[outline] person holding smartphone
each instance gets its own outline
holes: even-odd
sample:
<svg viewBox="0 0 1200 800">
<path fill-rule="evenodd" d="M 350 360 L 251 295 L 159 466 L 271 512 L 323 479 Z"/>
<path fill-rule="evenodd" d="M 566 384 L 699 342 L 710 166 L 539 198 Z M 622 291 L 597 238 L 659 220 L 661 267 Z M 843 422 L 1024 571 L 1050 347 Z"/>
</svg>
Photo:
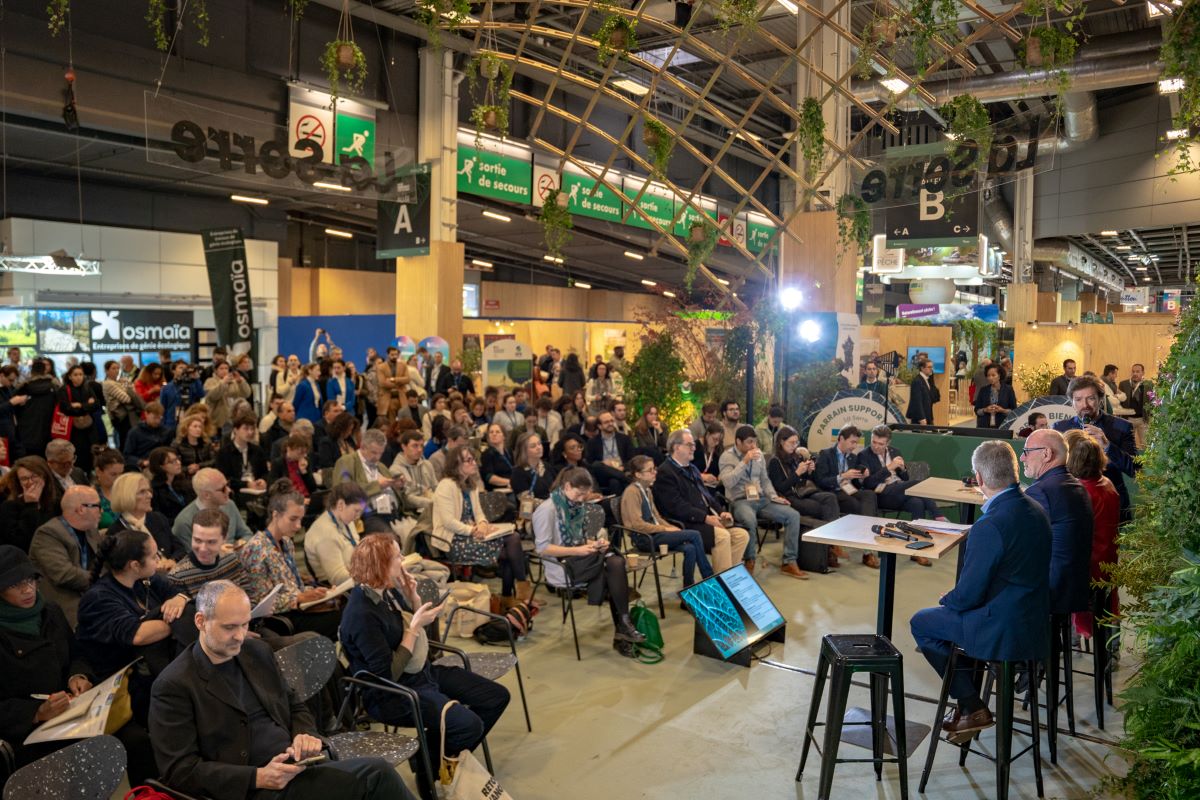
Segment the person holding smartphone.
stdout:
<svg viewBox="0 0 1200 800">
<path fill-rule="evenodd" d="M 443 709 L 450 701 L 457 701 L 445 711 L 445 756 L 456 757 L 462 750 L 474 750 L 499 719 L 511 700 L 506 687 L 462 668 L 432 664 L 425 627 L 437 619 L 442 609 L 442 598 L 435 604 L 421 601 L 415 580 L 404 568 L 403 557 L 393 536 L 375 533 L 364 538 L 354 550 L 350 562 L 350 574 L 357 584 L 350 594 L 340 627 L 340 640 L 350 664 L 350 674 L 365 670 L 414 690 L 419 698 L 426 739 L 431 746 L 442 741 L 441 721 Z M 413 724 L 411 708 L 405 700 L 393 693 L 369 690 L 364 693 L 366 708 L 373 718 L 386 724 L 409 727 Z M 422 796 L 432 796 L 431 787 L 421 786 L 427 779 L 422 770 L 415 770 Z M 430 755 L 436 765 L 437 754 Z"/>
</svg>

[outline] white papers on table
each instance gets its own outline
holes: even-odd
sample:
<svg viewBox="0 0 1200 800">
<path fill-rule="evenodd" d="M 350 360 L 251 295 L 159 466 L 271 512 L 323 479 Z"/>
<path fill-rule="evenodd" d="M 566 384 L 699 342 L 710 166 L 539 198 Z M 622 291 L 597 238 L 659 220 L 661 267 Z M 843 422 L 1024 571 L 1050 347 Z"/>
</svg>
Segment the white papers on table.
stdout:
<svg viewBox="0 0 1200 800">
<path fill-rule="evenodd" d="M 353 578 L 348 578 L 337 586 L 327 590 L 323 598 L 298 604 L 299 610 L 304 610 L 320 604 L 344 594 L 354 588 L 355 584 Z"/>
<path fill-rule="evenodd" d="M 276 598 L 283 587 L 283 583 L 279 583 L 252 609 L 251 618 L 256 619 L 268 616 L 274 613 Z"/>
<path fill-rule="evenodd" d="M 960 535 L 966 532 L 972 526 L 964 524 L 960 524 L 947 521 L 925 520 L 918 520 L 908 524 L 918 528 L 945 534 Z"/>
<path fill-rule="evenodd" d="M 488 541 L 502 537 L 515 532 L 515 525 L 512 523 L 491 523 L 491 532 L 481 541 Z"/>
<path fill-rule="evenodd" d="M 126 671 L 132 663 L 87 691 L 72 699 L 67 710 L 37 727 L 24 741 L 25 745 L 54 741 L 95 737 L 104 733 L 110 709 Z"/>
</svg>

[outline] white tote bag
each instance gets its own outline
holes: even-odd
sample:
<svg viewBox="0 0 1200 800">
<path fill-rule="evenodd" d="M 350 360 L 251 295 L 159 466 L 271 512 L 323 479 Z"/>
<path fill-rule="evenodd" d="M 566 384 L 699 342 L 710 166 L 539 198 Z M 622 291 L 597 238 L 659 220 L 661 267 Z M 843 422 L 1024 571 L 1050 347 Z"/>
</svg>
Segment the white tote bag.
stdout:
<svg viewBox="0 0 1200 800">
<path fill-rule="evenodd" d="M 457 767 L 447 795 L 447 800 L 514 800 L 511 796 L 473 755 L 470 751 L 464 749 L 458 756 Z"/>
</svg>

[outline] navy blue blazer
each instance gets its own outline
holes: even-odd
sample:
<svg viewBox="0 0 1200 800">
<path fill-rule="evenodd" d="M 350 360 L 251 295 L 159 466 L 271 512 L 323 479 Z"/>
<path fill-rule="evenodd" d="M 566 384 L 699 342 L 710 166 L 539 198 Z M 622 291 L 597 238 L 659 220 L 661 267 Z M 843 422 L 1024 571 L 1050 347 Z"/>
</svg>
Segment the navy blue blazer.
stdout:
<svg viewBox="0 0 1200 800">
<path fill-rule="evenodd" d="M 1053 537 L 1049 573 L 1052 613 L 1070 613 L 1090 610 L 1090 564 L 1094 522 L 1092 504 L 1086 489 L 1078 479 L 1068 473 L 1063 465 L 1047 471 L 1026 490 L 1026 495 L 1040 505 L 1049 515 Z"/>
<path fill-rule="evenodd" d="M 990 399 L 990 385 L 986 385 L 977 389 L 974 407 L 977 419 L 977 427 L 984 428 L 999 428 L 1006 414 L 995 414 L 995 425 L 989 424 L 991 414 L 982 410 L 991 404 Z M 1017 407 L 1017 402 L 1014 390 L 1011 386 L 1003 383 L 998 387 L 998 397 L 997 404 L 1011 411 Z"/>
<path fill-rule="evenodd" d="M 837 477 L 840 472 L 838 468 L 837 449 L 836 444 L 819 452 L 817 456 L 817 464 L 813 474 L 813 479 L 817 486 L 823 490 L 834 492 L 840 490 Z M 847 470 L 861 467 L 858 453 L 851 453 L 846 456 Z M 861 488 L 862 480 L 856 480 L 851 482 L 857 487 Z"/>
<path fill-rule="evenodd" d="M 1128 421 L 1109 414 L 1103 414 L 1093 423 L 1103 431 L 1108 441 L 1105 451 L 1108 461 L 1104 474 L 1112 482 L 1120 497 L 1120 508 L 1123 514 L 1130 508 L 1130 499 L 1123 475 L 1134 476 L 1137 466 L 1134 460 L 1137 452 L 1132 426 Z M 1060 432 L 1083 428 L 1083 423 L 1077 416 L 1053 423 L 1053 429 Z"/>
<path fill-rule="evenodd" d="M 986 512 L 971 527 L 962 570 L 953 589 L 940 600 L 942 605 L 962 615 L 965 642 L 960 643 L 973 658 L 993 660 L 1025 660 L 1046 658 L 1049 648 L 1049 577 L 1051 554 L 1051 525 L 1046 513 L 1014 484 L 1015 490 L 1007 490 L 993 499 Z"/>
</svg>

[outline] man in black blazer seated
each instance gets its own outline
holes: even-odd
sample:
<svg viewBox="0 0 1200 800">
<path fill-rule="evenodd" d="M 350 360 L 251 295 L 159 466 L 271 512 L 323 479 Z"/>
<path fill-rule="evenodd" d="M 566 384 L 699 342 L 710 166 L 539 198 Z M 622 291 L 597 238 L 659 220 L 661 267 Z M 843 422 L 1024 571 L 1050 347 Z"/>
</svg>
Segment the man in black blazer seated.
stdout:
<svg viewBox="0 0 1200 800">
<path fill-rule="evenodd" d="M 156 759 L 166 785 L 189 794 L 220 798 L 253 798 L 257 800 L 411 800 L 412 796 L 388 761 L 376 758 L 360 758 L 302 767 L 288 762 L 320 755 L 323 746 L 306 705 L 292 698 L 268 646 L 260 640 L 246 638 L 252 609 L 246 594 L 232 582 L 221 580 L 205 584 L 198 593 L 195 620 L 200 640 L 178 656 L 157 678 L 152 689 L 150 728 Z"/>
<path fill-rule="evenodd" d="M 611 411 L 603 411 L 598 416 L 599 434 L 587 440 L 585 451 L 585 458 L 589 464 L 589 468 L 604 494 L 621 494 L 629 483 L 623 467 L 633 455 L 633 447 L 630 437 L 617 431 L 615 416 Z"/>
<path fill-rule="evenodd" d="M 1050 523 L 1043 509 L 1022 494 L 1017 478 L 1017 460 L 1009 443 L 996 440 L 982 443 L 972 454 L 972 469 L 986 499 L 981 516 L 971 528 L 970 543 L 955 588 L 941 597 L 939 606 L 918 611 L 910 621 L 911 632 L 923 655 L 940 675 L 944 675 L 953 646 L 958 645 L 974 659 L 1020 661 L 1045 658 L 1048 653 L 1047 623 L 1049 608 Z M 974 685 L 972 663 L 960 658 L 949 690 L 959 706 L 944 719 L 941 727 L 957 745 L 969 740 L 975 732 L 991 726 L 994 720 Z"/>
<path fill-rule="evenodd" d="M 1088 611 L 1090 607 L 1090 566 L 1094 521 L 1091 501 L 1084 486 L 1066 470 L 1067 445 L 1061 433 L 1053 430 L 1037 430 L 1026 440 L 1021 458 L 1026 476 L 1035 479 L 1025 493 L 1046 511 L 1050 519 L 1052 534 L 1052 549 L 1049 569 L 1051 614 L 1061 614 Z M 974 548 L 974 538 L 972 534 L 970 547 Z"/>
<path fill-rule="evenodd" d="M 933 405 L 940 401 L 940 392 L 933 383 L 933 363 L 928 359 L 923 359 L 918 362 L 918 375 L 913 379 L 910 389 L 910 399 L 906 415 L 912 424 L 932 425 L 934 420 Z"/>
<path fill-rule="evenodd" d="M 878 512 L 877 497 L 874 491 L 863 491 L 863 481 L 868 472 L 860 467 L 857 454 L 861 441 L 861 433 L 856 426 L 850 425 L 840 430 L 834 445 L 821 451 L 817 457 L 813 480 L 821 489 L 834 493 L 842 514 L 857 514 L 874 517 Z M 878 556 L 873 551 L 865 551 L 861 559 L 870 568 L 879 568 Z M 848 557 L 839 547 L 834 553 L 840 558 Z"/>
<path fill-rule="evenodd" d="M 1054 423 L 1053 429 L 1062 432 L 1073 429 L 1081 429 L 1097 442 L 1105 452 L 1107 463 L 1104 474 L 1112 482 L 1120 497 L 1121 522 L 1129 521 L 1132 517 L 1129 496 L 1123 475 L 1134 476 L 1137 467 L 1134 459 L 1137 453 L 1133 427 L 1127 420 L 1104 413 L 1104 396 L 1103 385 L 1099 379 L 1091 376 L 1082 376 L 1072 380 L 1068 388 L 1068 395 L 1076 412 L 1075 417 Z"/>
<path fill-rule="evenodd" d="M 450 364 L 450 372 L 442 372 L 432 393 L 440 393 L 446 395 L 452 390 L 457 390 L 466 398 L 474 396 L 474 388 L 472 379 L 467 375 L 463 373 L 462 363 L 460 359 L 453 359 Z"/>
</svg>

